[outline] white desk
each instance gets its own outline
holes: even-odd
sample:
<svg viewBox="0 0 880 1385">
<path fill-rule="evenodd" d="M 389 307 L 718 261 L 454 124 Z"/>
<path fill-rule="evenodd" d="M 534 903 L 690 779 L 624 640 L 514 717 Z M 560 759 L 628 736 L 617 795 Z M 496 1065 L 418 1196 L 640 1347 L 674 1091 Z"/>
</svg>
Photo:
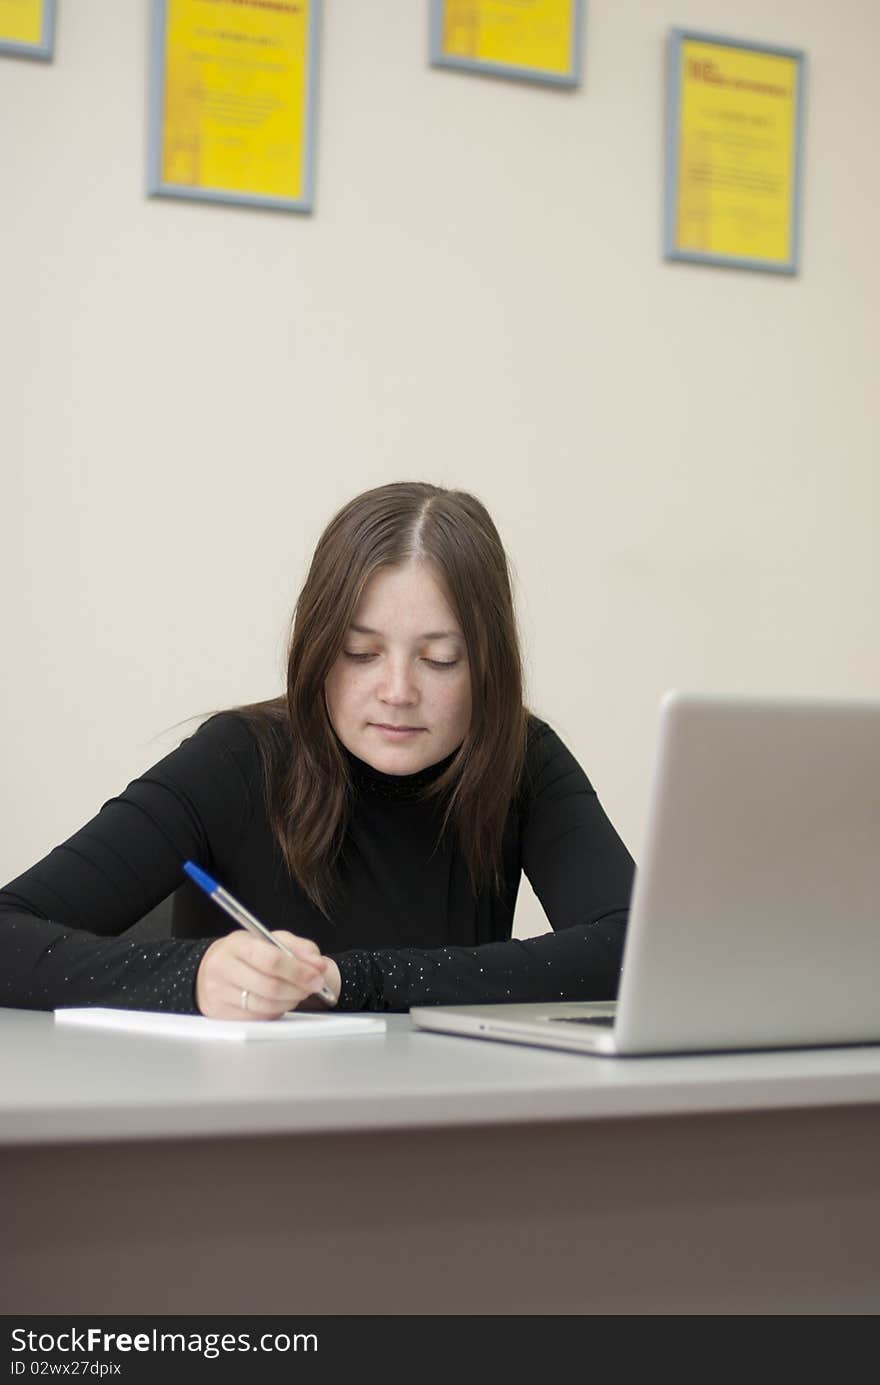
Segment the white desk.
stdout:
<svg viewBox="0 0 880 1385">
<path fill-rule="evenodd" d="M 405 1016 L 390 1016 L 388 1033 L 286 1044 L 213 1044 L 54 1028 L 51 1015 L 0 1009 L 0 1224 L 3 1228 L 0 1313 L 393 1313 L 876 1312 L 880 1303 L 880 1048 L 638 1060 L 596 1058 L 418 1032 Z"/>
</svg>

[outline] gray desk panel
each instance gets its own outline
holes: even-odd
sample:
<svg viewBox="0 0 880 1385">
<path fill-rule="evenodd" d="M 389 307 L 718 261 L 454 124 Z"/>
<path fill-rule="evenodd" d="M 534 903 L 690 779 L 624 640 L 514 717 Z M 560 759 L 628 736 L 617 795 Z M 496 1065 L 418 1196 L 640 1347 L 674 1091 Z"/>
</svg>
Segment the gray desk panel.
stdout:
<svg viewBox="0 0 880 1385">
<path fill-rule="evenodd" d="M 83 1030 L 56 1030 L 50 1014 L 0 1009 L 0 1145 L 385 1130 L 704 1114 L 741 1111 L 880 1104 L 880 1047 L 677 1058 L 609 1059 L 413 1031 L 408 1016 L 388 1016 L 388 1033 L 273 1045 L 210 1043 Z"/>
<path fill-rule="evenodd" d="M 412 1032 L 407 1016 L 391 1016 L 387 1034 L 277 1046 L 205 1044 L 55 1029 L 49 1015 L 0 1011 L 0 1227 L 0 1311 L 8 1313 L 575 1313 L 870 1313 L 880 1304 L 880 1048 L 677 1059 L 609 1060 Z"/>
<path fill-rule="evenodd" d="M 861 1107 L 412 1130 L 12 1147 L 0 1150 L 0 1311 L 7 1313 L 115 1314 L 552 1313 L 876 1313 L 880 1298 L 880 1110 Z"/>
</svg>

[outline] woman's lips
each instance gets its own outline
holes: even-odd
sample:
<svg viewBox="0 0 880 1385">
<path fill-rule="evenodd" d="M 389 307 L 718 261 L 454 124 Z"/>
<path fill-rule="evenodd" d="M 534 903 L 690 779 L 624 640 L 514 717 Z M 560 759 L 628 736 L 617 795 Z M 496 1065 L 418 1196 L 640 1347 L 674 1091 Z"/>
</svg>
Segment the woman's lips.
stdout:
<svg viewBox="0 0 880 1385">
<path fill-rule="evenodd" d="M 370 725 L 385 737 L 391 740 L 403 740 L 414 736 L 421 733 L 425 728 L 420 727 L 392 726 L 383 724 L 371 723 Z"/>
</svg>

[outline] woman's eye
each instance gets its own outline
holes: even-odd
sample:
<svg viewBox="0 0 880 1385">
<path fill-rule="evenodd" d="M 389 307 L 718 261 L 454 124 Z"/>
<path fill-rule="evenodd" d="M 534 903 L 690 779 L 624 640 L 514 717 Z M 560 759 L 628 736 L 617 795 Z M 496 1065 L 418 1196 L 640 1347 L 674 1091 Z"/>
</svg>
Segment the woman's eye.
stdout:
<svg viewBox="0 0 880 1385">
<path fill-rule="evenodd" d="M 373 653 L 362 653 L 350 651 L 343 651 L 344 656 L 351 661 L 360 663 L 364 663 L 378 657 Z M 445 661 L 429 659 L 425 659 L 426 663 L 433 668 L 438 669 L 447 669 L 455 667 L 460 662 L 457 658 L 450 661 Z"/>
</svg>

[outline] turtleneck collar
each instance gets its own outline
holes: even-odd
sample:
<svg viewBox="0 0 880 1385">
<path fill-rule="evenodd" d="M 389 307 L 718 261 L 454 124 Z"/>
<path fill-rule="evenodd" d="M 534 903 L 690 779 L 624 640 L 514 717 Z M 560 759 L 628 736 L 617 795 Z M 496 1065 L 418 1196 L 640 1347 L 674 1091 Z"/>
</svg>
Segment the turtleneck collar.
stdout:
<svg viewBox="0 0 880 1385">
<path fill-rule="evenodd" d="M 353 782 L 359 789 L 382 797 L 403 800 L 418 798 L 425 787 L 439 778 L 452 762 L 457 752 L 458 747 L 447 757 L 412 774 L 404 775 L 393 775 L 382 772 L 357 757 L 345 747 L 341 747 L 350 769 Z"/>
</svg>

